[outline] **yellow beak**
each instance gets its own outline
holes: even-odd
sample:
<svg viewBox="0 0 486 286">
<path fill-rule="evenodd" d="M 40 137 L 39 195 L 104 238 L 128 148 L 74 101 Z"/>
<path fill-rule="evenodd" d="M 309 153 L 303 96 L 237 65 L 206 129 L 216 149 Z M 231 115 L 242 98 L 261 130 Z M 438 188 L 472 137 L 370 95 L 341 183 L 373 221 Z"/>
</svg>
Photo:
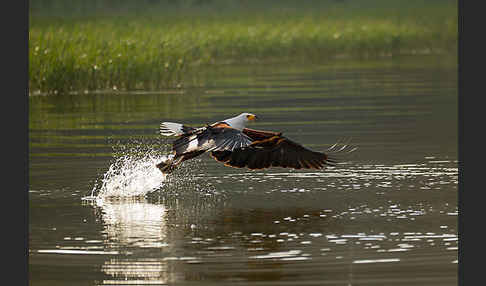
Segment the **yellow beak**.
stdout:
<svg viewBox="0 0 486 286">
<path fill-rule="evenodd" d="M 256 120 L 257 118 L 257 116 L 252 114 L 251 115 L 247 115 L 247 119 L 250 121 Z"/>
</svg>

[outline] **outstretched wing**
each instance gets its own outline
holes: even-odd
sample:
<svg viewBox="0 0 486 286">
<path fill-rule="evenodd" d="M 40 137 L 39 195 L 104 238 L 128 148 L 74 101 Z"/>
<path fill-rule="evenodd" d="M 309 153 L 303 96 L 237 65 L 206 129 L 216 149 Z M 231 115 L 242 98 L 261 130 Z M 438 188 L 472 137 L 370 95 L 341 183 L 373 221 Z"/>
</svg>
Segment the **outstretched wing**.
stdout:
<svg viewBox="0 0 486 286">
<path fill-rule="evenodd" d="M 247 167 L 250 169 L 260 169 L 272 167 L 279 167 L 299 169 L 318 169 L 322 168 L 326 165 L 333 165 L 337 162 L 331 158 L 325 153 L 312 151 L 295 142 L 283 136 L 279 133 L 255 130 L 242 131 L 254 139 L 259 139 L 254 141 L 251 145 L 231 151 L 212 151 L 211 156 L 218 161 L 225 163 L 226 166 L 239 167 L 237 168 Z"/>
<path fill-rule="evenodd" d="M 240 131 L 230 127 L 228 124 L 222 123 L 219 123 L 197 129 L 192 133 L 181 137 L 173 143 L 173 149 L 176 153 L 176 156 L 182 154 L 193 152 L 208 151 L 231 151 L 249 146 L 252 142 L 252 139 Z"/>
</svg>

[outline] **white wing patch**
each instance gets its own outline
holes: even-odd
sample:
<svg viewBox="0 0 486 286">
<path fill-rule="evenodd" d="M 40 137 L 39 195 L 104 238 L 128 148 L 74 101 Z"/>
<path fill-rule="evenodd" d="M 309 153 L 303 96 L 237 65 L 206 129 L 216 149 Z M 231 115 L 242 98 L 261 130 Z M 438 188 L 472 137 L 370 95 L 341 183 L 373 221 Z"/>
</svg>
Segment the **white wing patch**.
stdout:
<svg viewBox="0 0 486 286">
<path fill-rule="evenodd" d="M 197 151 L 198 149 L 199 141 L 197 137 L 197 135 L 191 135 L 193 136 L 189 137 L 189 143 L 186 148 L 186 152 L 188 152 Z"/>
</svg>

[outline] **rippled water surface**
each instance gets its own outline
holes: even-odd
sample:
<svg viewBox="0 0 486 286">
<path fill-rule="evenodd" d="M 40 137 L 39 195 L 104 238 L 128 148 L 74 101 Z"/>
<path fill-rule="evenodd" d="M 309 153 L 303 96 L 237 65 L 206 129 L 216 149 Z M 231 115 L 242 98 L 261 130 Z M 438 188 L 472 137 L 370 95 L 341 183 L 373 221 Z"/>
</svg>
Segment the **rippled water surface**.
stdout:
<svg viewBox="0 0 486 286">
<path fill-rule="evenodd" d="M 352 62 L 343 60 L 321 65 L 285 65 L 220 67 L 187 87 L 176 91 L 104 94 L 100 93 L 57 96 L 34 96 L 29 98 L 29 187 L 29 277 L 31 285 L 396 285 L 457 285 L 458 249 L 457 66 L 442 59 L 406 58 Z M 345 164 L 318 171 L 276 169 L 253 171 L 225 167 L 205 155 L 188 162 L 172 176 L 164 178 L 154 165 L 167 154 L 171 140 L 157 135 L 160 121 L 173 121 L 200 126 L 244 112 L 256 113 L 261 119 L 250 128 L 278 131 L 312 149 L 324 150 L 336 142 L 349 139 L 358 148 Z M 97 195 L 96 199 L 86 200 L 82 198 Z"/>
</svg>

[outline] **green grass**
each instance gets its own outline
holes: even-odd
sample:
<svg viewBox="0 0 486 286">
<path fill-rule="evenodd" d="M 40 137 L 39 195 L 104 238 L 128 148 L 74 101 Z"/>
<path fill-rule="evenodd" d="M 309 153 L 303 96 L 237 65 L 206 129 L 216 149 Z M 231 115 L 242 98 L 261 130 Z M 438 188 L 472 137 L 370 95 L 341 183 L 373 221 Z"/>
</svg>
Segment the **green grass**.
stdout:
<svg viewBox="0 0 486 286">
<path fill-rule="evenodd" d="M 204 72 L 213 65 L 249 62 L 261 63 L 272 62 L 320 62 L 339 57 L 373 57 L 431 53 L 457 53 L 457 1 L 397 1 L 369 0 L 367 6 L 361 6 L 362 1 L 328 2 L 315 7 L 305 6 L 299 9 L 284 5 L 279 8 L 255 5 L 238 9 L 225 8 L 219 14 L 210 8 L 153 8 L 143 12 L 89 13 L 76 14 L 48 13 L 42 10 L 30 13 L 29 42 L 29 93 L 58 93 L 100 90 L 158 90 L 183 87 L 191 84 L 191 79 Z"/>
</svg>

